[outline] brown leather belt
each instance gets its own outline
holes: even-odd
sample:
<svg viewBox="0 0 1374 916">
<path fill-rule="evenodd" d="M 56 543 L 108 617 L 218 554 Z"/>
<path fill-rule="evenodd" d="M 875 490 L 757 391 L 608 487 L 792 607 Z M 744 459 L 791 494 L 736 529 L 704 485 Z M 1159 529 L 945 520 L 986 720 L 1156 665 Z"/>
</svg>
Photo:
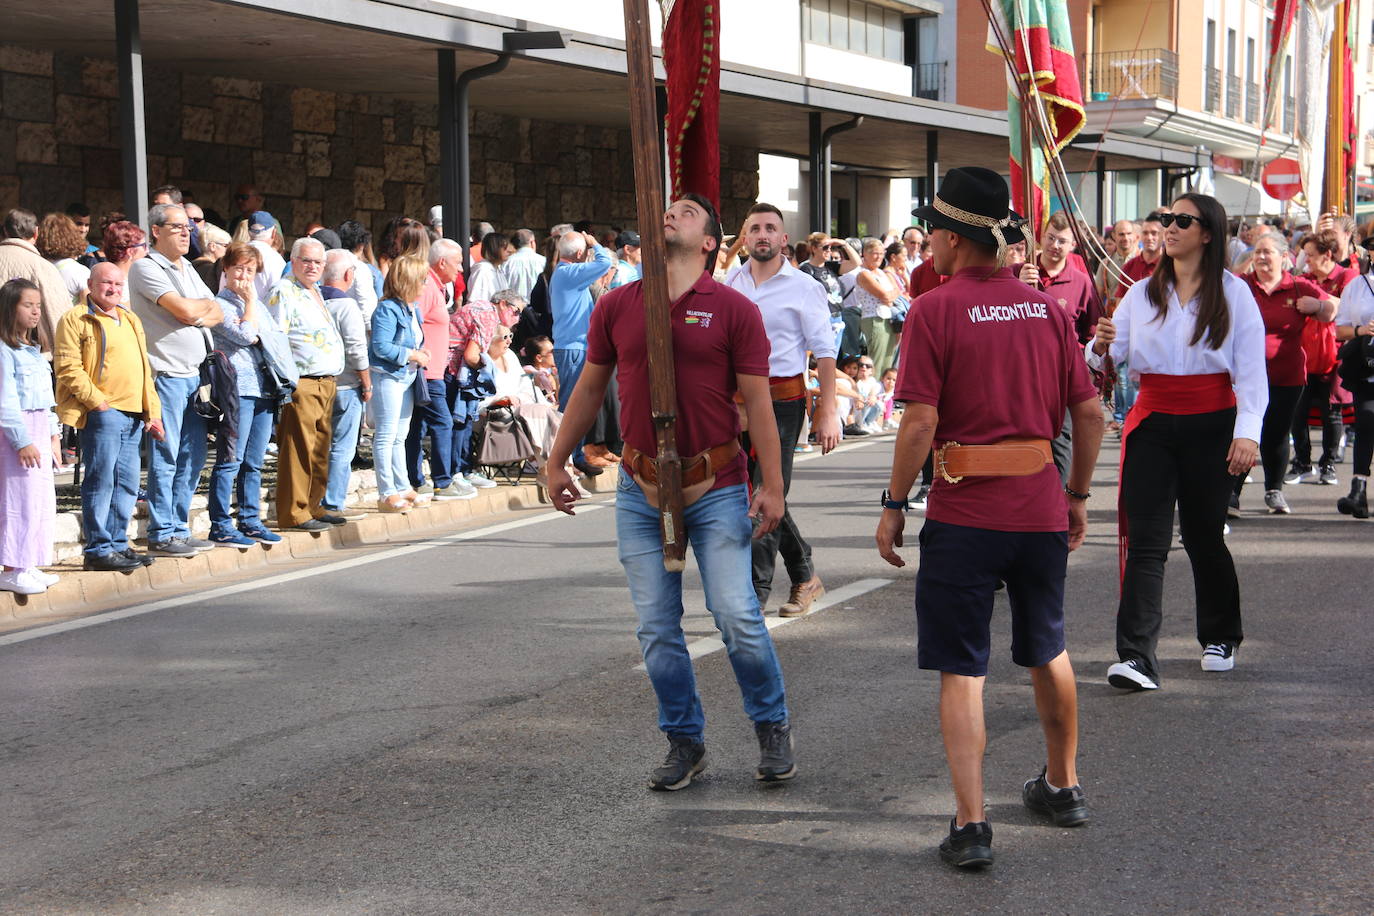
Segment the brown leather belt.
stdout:
<svg viewBox="0 0 1374 916">
<path fill-rule="evenodd" d="M 741 446 L 736 438 L 693 456 L 682 459 L 682 487 L 687 488 L 703 482 L 738 454 Z M 654 486 L 659 483 L 657 460 L 627 444 L 623 448 L 622 463 L 636 479 Z"/>
<path fill-rule="evenodd" d="M 800 399 L 805 396 L 807 389 L 804 373 L 788 377 L 769 377 L 770 396 L 773 401 L 792 401 Z M 741 393 L 737 392 L 734 397 L 737 404 L 744 404 L 744 399 Z"/>
<path fill-rule="evenodd" d="M 967 476 L 992 477 L 1027 476 L 1040 472 L 1047 464 L 1053 464 L 1053 456 L 1049 440 L 1033 438 L 1009 438 L 996 443 L 984 445 L 962 445 L 956 442 L 947 442 L 935 451 L 935 469 L 947 483 L 955 484 Z"/>
</svg>

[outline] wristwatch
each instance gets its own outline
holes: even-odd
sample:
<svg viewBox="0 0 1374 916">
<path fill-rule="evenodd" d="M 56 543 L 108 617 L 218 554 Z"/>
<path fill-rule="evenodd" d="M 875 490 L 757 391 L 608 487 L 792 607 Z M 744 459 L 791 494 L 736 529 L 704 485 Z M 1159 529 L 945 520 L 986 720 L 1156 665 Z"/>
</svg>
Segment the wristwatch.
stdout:
<svg viewBox="0 0 1374 916">
<path fill-rule="evenodd" d="M 892 499 L 888 489 L 883 489 L 881 499 L 881 505 L 883 509 L 888 509 L 900 511 L 910 511 L 910 504 L 907 498 L 899 500 Z"/>
</svg>

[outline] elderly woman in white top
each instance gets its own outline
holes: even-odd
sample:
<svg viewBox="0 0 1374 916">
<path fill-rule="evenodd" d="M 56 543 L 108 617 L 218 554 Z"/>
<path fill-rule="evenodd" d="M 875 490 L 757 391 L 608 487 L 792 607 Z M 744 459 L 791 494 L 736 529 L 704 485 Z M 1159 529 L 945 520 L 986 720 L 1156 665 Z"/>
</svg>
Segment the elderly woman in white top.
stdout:
<svg viewBox="0 0 1374 916">
<path fill-rule="evenodd" d="M 1088 350 L 1088 364 L 1097 369 L 1108 354 L 1118 363 L 1127 363 L 1141 388 L 1124 428 L 1119 512 L 1123 553 L 1121 595 L 1117 618 L 1117 649 L 1120 661 L 1108 668 L 1108 683 L 1127 690 L 1154 690 L 1160 685 L 1155 652 L 1161 625 L 1165 560 L 1173 542 L 1174 505 L 1194 576 L 1198 638 L 1203 647 L 1202 669 L 1215 672 L 1231 670 L 1243 635 L 1238 580 L 1223 532 L 1234 475 L 1245 475 L 1256 462 L 1262 421 L 1268 401 L 1264 324 L 1247 282 L 1226 270 L 1226 215 L 1213 197 L 1190 193 L 1182 195 L 1162 217 L 1165 250 L 1151 278 L 1131 286 L 1111 318 L 1102 318 Z"/>
<path fill-rule="evenodd" d="M 862 246 L 861 267 L 856 276 L 856 285 L 853 294 L 861 311 L 861 327 L 867 342 L 867 349 L 874 365 L 874 372 L 879 374 L 889 368 L 894 358 L 897 339 L 891 328 L 890 321 L 894 314 L 892 305 L 903 292 L 883 269 L 885 250 L 882 240 L 868 237 Z"/>
<path fill-rule="evenodd" d="M 1367 378 L 1341 382 L 1353 394 L 1356 413 L 1356 434 L 1353 448 L 1352 481 L 1350 494 L 1337 501 L 1338 511 L 1361 519 L 1370 517 L 1367 493 L 1367 485 L 1374 453 L 1374 373 Z M 1374 285 L 1367 273 L 1348 283 L 1342 294 L 1335 323 L 1337 340 L 1343 343 L 1357 339 L 1363 347 L 1374 349 L 1374 298 Z M 1363 349 L 1360 354 L 1369 353 L 1371 349 Z"/>
<path fill-rule="evenodd" d="M 540 449 L 536 458 L 537 478 L 543 483 L 545 472 L 544 465 L 557 434 L 563 416 L 548 399 L 547 395 L 535 382 L 535 367 L 523 365 L 510 349 L 513 332 L 504 326 L 497 332 L 487 354 L 492 364 L 495 393 L 481 404 L 483 410 L 496 406 L 508 406 L 527 423 L 534 444 Z M 570 475 L 573 470 L 569 461 Z"/>
</svg>

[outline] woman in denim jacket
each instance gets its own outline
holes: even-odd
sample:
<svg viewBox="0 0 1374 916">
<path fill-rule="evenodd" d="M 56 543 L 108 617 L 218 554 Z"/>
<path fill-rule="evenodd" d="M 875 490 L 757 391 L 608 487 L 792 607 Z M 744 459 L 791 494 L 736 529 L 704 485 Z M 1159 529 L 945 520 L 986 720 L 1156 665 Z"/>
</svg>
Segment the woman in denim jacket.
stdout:
<svg viewBox="0 0 1374 916">
<path fill-rule="evenodd" d="M 42 593 L 58 579 L 38 569 L 52 562 L 56 506 L 53 479 L 54 457 L 60 448 L 51 373 L 37 345 L 37 329 L 43 317 L 43 298 L 37 285 L 25 279 L 13 279 L 0 286 L 0 431 L 0 563 L 0 589 L 27 595 Z"/>
<path fill-rule="evenodd" d="M 428 263 L 418 256 L 402 256 L 392 263 L 385 282 L 384 295 L 372 317 L 369 360 L 373 383 L 373 397 L 369 404 L 374 422 L 373 453 L 379 498 L 378 509 L 384 512 L 402 512 L 414 505 L 419 496 L 409 485 L 405 456 L 405 440 L 410 425 L 417 367 L 426 366 L 432 355 L 420 348 L 422 333 L 416 304 L 428 274 Z"/>
<path fill-rule="evenodd" d="M 224 315 L 224 322 L 212 329 L 215 345 L 228 356 L 236 371 L 240 408 L 237 439 L 233 455 L 219 455 L 211 472 L 209 492 L 210 541 L 221 546 L 246 548 L 257 542 L 270 543 L 280 541 L 280 536 L 267 529 L 260 517 L 262 467 L 271 435 L 276 405 L 265 387 L 261 351 L 255 347 L 261 336 L 277 332 L 264 303 L 256 300 L 254 279 L 263 266 L 259 251 L 246 243 L 231 244 L 220 262 L 225 285 L 216 298 Z M 236 494 L 238 507 L 237 530 L 230 506 Z"/>
</svg>

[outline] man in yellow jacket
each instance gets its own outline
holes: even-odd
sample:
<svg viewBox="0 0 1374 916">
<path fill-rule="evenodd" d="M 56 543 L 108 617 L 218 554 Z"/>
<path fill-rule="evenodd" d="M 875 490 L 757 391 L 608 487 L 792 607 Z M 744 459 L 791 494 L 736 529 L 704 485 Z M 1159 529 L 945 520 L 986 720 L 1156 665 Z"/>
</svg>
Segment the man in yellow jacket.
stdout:
<svg viewBox="0 0 1374 916">
<path fill-rule="evenodd" d="M 57 323 L 54 356 L 59 421 L 79 430 L 84 474 L 81 485 L 82 517 L 86 542 L 84 564 L 87 570 L 127 571 L 151 564 L 153 559 L 130 548 L 126 532 L 136 502 L 141 465 L 139 447 L 144 426 L 155 439 L 162 440 L 161 404 L 155 389 L 142 323 L 133 312 L 120 306 L 124 284 L 123 272 L 114 264 L 100 263 L 90 271 L 88 306 L 69 310 Z"/>
</svg>

